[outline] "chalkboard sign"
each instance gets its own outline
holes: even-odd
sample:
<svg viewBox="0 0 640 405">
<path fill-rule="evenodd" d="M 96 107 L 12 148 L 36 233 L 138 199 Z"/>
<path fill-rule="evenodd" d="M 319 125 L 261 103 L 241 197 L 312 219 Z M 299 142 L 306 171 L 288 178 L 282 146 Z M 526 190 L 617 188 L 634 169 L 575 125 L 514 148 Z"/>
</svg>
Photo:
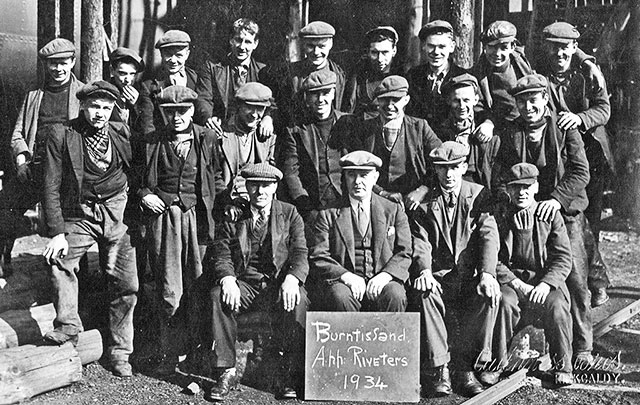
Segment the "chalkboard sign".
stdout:
<svg viewBox="0 0 640 405">
<path fill-rule="evenodd" d="M 308 312 L 306 322 L 305 393 L 305 400 L 335 400 L 401 402 L 418 402 L 420 398 L 419 378 L 420 348 L 420 319 L 418 313 L 396 313 L 366 312 L 362 313 L 344 312 Z"/>
</svg>

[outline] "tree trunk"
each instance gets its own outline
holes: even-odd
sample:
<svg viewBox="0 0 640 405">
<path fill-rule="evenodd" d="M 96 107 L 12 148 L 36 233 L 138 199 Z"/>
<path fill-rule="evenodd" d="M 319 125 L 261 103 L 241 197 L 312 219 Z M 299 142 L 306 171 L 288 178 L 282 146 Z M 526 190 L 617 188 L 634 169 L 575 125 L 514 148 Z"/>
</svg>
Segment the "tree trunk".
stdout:
<svg viewBox="0 0 640 405">
<path fill-rule="evenodd" d="M 289 21 L 291 28 L 291 30 L 287 36 L 288 44 L 288 62 L 294 62 L 301 59 L 300 44 L 298 35 L 300 30 L 301 30 L 304 17 L 305 9 L 304 4 L 305 0 L 293 0 L 290 5 L 289 14 Z"/>
<path fill-rule="evenodd" d="M 408 72 L 411 68 L 420 64 L 420 38 L 417 37 L 422 27 L 423 7 L 422 0 L 410 0 L 411 6 L 409 17 L 409 26 L 407 29 L 407 53 L 404 66 L 404 71 Z"/>
<path fill-rule="evenodd" d="M 475 0 L 452 0 L 452 26 L 457 34 L 455 58 L 455 63 L 464 68 L 469 68 L 473 65 L 474 57 L 474 18 Z"/>
<path fill-rule="evenodd" d="M 102 0 L 84 0 L 82 3 L 82 16 L 81 20 L 82 28 L 81 65 L 81 80 L 87 83 L 97 80 L 101 80 L 103 76 L 103 50 L 104 44 L 103 31 L 103 7 Z"/>
</svg>

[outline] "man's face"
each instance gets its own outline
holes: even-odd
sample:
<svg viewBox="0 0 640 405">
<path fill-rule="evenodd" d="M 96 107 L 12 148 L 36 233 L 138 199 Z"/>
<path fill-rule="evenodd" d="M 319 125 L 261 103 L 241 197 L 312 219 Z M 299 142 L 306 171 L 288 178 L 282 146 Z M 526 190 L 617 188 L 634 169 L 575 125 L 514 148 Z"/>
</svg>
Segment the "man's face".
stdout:
<svg viewBox="0 0 640 405">
<path fill-rule="evenodd" d="M 449 95 L 448 101 L 453 117 L 458 120 L 473 119 L 473 115 L 474 107 L 479 103 L 479 97 L 473 86 L 465 86 L 454 89 Z"/>
<path fill-rule="evenodd" d="M 428 65 L 430 66 L 432 70 L 437 71 L 443 67 L 448 63 L 451 54 L 455 48 L 455 43 L 450 35 L 446 33 L 428 35 L 422 44 L 422 49 L 426 56 Z"/>
<path fill-rule="evenodd" d="M 508 42 L 501 42 L 494 44 L 485 44 L 485 52 L 487 60 L 492 67 L 497 68 L 501 68 L 507 66 L 510 62 L 510 57 L 513 53 L 515 49 L 515 44 L 513 40 Z"/>
<path fill-rule="evenodd" d="M 115 101 L 108 98 L 90 98 L 82 101 L 82 108 L 86 121 L 93 127 L 97 129 L 103 128 L 108 122 L 114 107 Z"/>
<path fill-rule="evenodd" d="M 326 62 L 330 51 L 333 45 L 333 38 L 318 38 L 316 39 L 303 39 L 303 52 L 307 60 L 312 64 L 317 67 L 323 66 Z"/>
<path fill-rule="evenodd" d="M 255 37 L 255 35 L 245 30 L 242 30 L 234 34 L 234 35 L 230 40 L 231 52 L 232 58 L 236 59 L 238 62 L 242 62 L 250 58 L 253 52 L 258 46 L 259 42 Z"/>
<path fill-rule="evenodd" d="M 256 129 L 265 112 L 265 106 L 261 106 L 248 104 L 243 102 L 240 102 L 238 107 L 237 118 L 240 125 L 247 129 L 252 130 Z"/>
<path fill-rule="evenodd" d="M 327 118 L 331 112 L 332 105 L 335 95 L 335 91 L 334 87 L 329 89 L 324 89 L 305 92 L 305 100 L 307 105 L 314 116 L 321 119 Z"/>
<path fill-rule="evenodd" d="M 376 183 L 380 174 L 377 170 L 365 169 L 346 169 L 344 172 L 344 178 L 349 195 L 353 198 L 360 201 L 366 200 L 371 197 L 373 187 Z"/>
<path fill-rule="evenodd" d="M 46 69 L 51 80 L 55 83 L 59 85 L 65 84 L 69 80 L 71 76 L 71 72 L 75 64 L 75 57 L 69 57 L 67 58 L 52 58 L 46 59 Z"/>
<path fill-rule="evenodd" d="M 177 46 L 167 46 L 160 49 L 162 64 L 166 71 L 170 74 L 174 74 L 179 72 L 183 69 L 188 58 L 190 53 L 189 47 Z"/>
<path fill-rule="evenodd" d="M 192 121 L 194 113 L 194 109 L 193 105 L 191 106 L 178 106 L 160 107 L 162 108 L 168 124 L 172 130 L 176 132 L 180 132 L 184 131 L 188 128 Z"/>
<path fill-rule="evenodd" d="M 126 86 L 130 86 L 134 83 L 137 72 L 137 67 L 134 63 L 122 62 L 118 62 L 115 68 L 111 67 L 111 75 L 114 79 L 115 84 L 121 89 Z"/>
<path fill-rule="evenodd" d="M 568 70 L 573 56 L 577 50 L 577 45 L 575 41 L 573 41 L 567 44 L 554 42 L 545 41 L 545 47 L 551 68 L 557 72 L 564 72 Z"/>
<path fill-rule="evenodd" d="M 540 92 L 526 93 L 516 96 L 516 103 L 518 111 L 524 120 L 529 123 L 538 122 L 543 118 L 548 101 L 548 97 L 547 92 Z"/>
<path fill-rule="evenodd" d="M 410 99 L 410 95 L 406 95 L 402 97 L 378 97 L 377 100 L 378 110 L 381 116 L 385 121 L 389 121 L 395 119 L 399 117 L 404 113 L 404 109 L 408 103 Z"/>
<path fill-rule="evenodd" d="M 434 165 L 436 174 L 440 185 L 442 189 L 447 190 L 453 190 L 457 188 L 461 185 L 463 175 L 466 173 L 468 166 L 466 162 L 459 162 L 461 163 L 449 164 L 438 164 Z"/>
<path fill-rule="evenodd" d="M 520 209 L 525 209 L 530 207 L 534 203 L 535 199 L 535 195 L 537 194 L 539 188 L 539 184 L 537 181 L 530 185 L 524 184 L 508 184 L 506 188 L 508 194 L 510 198 L 510 201 L 512 204 Z"/>
<path fill-rule="evenodd" d="M 396 46 L 389 40 L 384 40 L 380 42 L 373 42 L 369 44 L 368 57 L 371 63 L 371 65 L 377 72 L 386 73 L 389 71 L 393 59 L 396 54 L 397 50 Z"/>
<path fill-rule="evenodd" d="M 277 189 L 277 182 L 250 181 L 246 181 L 246 186 L 249 196 L 251 205 L 257 209 L 261 209 L 269 206 L 272 202 Z"/>
</svg>

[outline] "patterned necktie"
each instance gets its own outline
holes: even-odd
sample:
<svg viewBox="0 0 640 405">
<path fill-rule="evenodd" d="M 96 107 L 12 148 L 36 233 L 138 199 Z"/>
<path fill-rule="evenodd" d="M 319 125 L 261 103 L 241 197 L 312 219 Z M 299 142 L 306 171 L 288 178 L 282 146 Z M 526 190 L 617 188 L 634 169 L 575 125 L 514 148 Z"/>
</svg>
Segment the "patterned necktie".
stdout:
<svg viewBox="0 0 640 405">
<path fill-rule="evenodd" d="M 242 65 L 237 65 L 239 66 L 234 67 L 234 82 L 236 89 L 245 84 L 246 82 L 248 72 L 246 67 Z"/>
<path fill-rule="evenodd" d="M 258 217 L 254 219 L 254 224 L 253 231 L 254 235 L 262 235 L 266 226 L 268 218 L 267 219 L 267 214 L 266 210 L 263 209 L 259 211 L 259 215 Z"/>
<path fill-rule="evenodd" d="M 357 221 L 360 234 L 363 236 L 365 235 L 368 227 L 368 220 L 364 210 L 363 204 L 359 202 L 357 212 Z"/>
<path fill-rule="evenodd" d="M 456 200 L 455 195 L 452 191 L 451 193 L 448 193 L 448 197 L 447 206 L 449 208 L 454 208 L 456 204 Z"/>
<path fill-rule="evenodd" d="M 83 137 L 87 152 L 90 159 L 97 167 L 103 171 L 106 171 L 111 163 L 110 144 L 108 133 L 108 125 L 92 134 L 87 134 Z"/>
</svg>

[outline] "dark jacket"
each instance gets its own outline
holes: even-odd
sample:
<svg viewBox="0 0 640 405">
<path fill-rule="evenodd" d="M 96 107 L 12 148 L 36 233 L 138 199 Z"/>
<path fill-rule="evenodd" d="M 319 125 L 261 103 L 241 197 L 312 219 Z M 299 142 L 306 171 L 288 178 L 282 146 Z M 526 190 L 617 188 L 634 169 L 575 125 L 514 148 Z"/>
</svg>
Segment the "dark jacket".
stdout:
<svg viewBox="0 0 640 405">
<path fill-rule="evenodd" d="M 304 225 L 301 217 L 297 212 L 294 206 L 277 200 L 273 200 L 271 210 L 269 224 L 271 238 L 272 264 L 277 270 L 273 278 L 281 282 L 287 274 L 292 274 L 303 284 L 306 280 L 309 270 L 307 255 L 308 251 L 304 234 Z M 248 233 L 252 223 L 252 216 L 247 216 L 236 222 L 227 221 L 222 223 L 214 244 L 213 255 L 214 265 L 213 270 L 216 283 L 226 276 L 234 276 L 249 283 L 262 281 L 264 274 L 254 271 L 249 267 L 251 242 Z"/>
<path fill-rule="evenodd" d="M 347 272 L 355 272 L 355 247 L 350 200 L 344 196 L 335 207 L 328 208 L 320 211 L 312 227 L 309 260 L 313 277 L 318 280 L 329 283 L 339 279 L 341 275 Z M 409 276 L 409 267 L 411 263 L 411 236 L 407 217 L 400 205 L 373 194 L 372 194 L 370 215 L 372 231 L 372 252 L 374 273 L 387 272 L 400 282 L 405 282 Z"/>
</svg>

